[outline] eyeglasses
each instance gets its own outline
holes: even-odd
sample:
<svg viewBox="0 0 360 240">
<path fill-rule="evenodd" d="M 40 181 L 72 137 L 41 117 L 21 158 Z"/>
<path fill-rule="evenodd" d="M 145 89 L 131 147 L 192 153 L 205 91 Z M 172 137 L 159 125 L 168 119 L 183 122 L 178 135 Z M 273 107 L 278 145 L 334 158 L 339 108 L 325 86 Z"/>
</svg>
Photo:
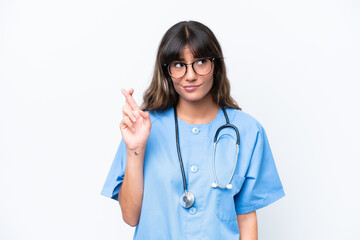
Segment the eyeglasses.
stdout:
<svg viewBox="0 0 360 240">
<path fill-rule="evenodd" d="M 191 65 L 194 72 L 198 75 L 203 76 L 208 75 L 211 71 L 213 67 L 213 66 L 212 62 L 216 59 L 214 58 L 203 58 L 188 64 L 179 61 L 175 61 L 171 62 L 168 64 L 164 64 L 164 66 L 167 66 L 167 69 L 170 76 L 174 78 L 182 78 L 187 72 L 187 65 Z"/>
</svg>

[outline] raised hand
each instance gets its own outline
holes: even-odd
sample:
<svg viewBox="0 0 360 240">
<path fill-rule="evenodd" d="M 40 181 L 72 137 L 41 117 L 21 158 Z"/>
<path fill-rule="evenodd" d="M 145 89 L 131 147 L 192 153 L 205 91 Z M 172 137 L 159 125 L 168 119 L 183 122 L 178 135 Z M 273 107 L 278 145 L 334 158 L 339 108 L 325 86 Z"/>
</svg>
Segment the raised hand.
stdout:
<svg viewBox="0 0 360 240">
<path fill-rule="evenodd" d="M 123 139 L 126 145 L 128 150 L 145 149 L 148 138 L 150 133 L 151 127 L 151 122 L 149 113 L 141 110 L 136 103 L 132 96 L 134 91 L 132 88 L 128 91 L 122 88 L 121 90 L 126 99 L 126 103 L 122 109 L 123 114 L 123 118 L 120 124 L 120 128 Z"/>
</svg>

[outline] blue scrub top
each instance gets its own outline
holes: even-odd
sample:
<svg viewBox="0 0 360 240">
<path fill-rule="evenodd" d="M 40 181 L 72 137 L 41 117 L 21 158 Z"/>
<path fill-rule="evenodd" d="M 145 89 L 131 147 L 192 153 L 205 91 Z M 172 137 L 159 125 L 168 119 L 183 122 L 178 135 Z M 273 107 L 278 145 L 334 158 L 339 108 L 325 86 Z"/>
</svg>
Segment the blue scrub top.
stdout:
<svg viewBox="0 0 360 240">
<path fill-rule="evenodd" d="M 217 117 L 207 124 L 192 124 L 185 122 L 178 118 L 180 143 L 181 151 L 188 188 L 195 196 L 195 201 L 191 209 L 186 209 L 181 206 L 179 201 L 180 197 L 184 192 L 180 167 L 177 152 L 173 107 L 163 111 L 150 111 L 152 126 L 146 149 L 144 163 L 144 189 L 141 213 L 139 223 L 136 227 L 134 239 L 167 239 L 216 239 L 239 240 L 239 233 L 237 215 L 247 213 L 269 205 L 285 195 L 275 164 L 265 130 L 259 122 L 247 113 L 236 109 L 226 109 L 230 122 L 238 128 L 240 136 L 240 142 L 237 166 L 233 177 L 231 181 L 232 189 L 212 189 L 214 178 L 212 167 L 212 156 L 213 142 L 216 131 L 220 126 L 225 124 L 226 120 L 220 107 Z M 226 185 L 231 175 L 234 164 L 236 152 L 236 132 L 228 127 L 220 132 L 215 154 L 215 166 L 217 178 L 220 185 Z M 112 199 L 117 200 L 119 189 L 124 178 L 126 163 L 126 144 L 121 141 L 103 188 L 101 194 Z"/>
</svg>

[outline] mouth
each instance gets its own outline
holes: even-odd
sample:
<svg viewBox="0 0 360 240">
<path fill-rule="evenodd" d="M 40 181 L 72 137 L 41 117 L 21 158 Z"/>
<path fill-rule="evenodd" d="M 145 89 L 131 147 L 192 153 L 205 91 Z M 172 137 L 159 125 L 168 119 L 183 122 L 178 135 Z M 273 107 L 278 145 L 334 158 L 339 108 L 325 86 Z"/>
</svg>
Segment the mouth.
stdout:
<svg viewBox="0 0 360 240">
<path fill-rule="evenodd" d="M 181 86 L 186 90 L 184 91 L 190 92 L 194 91 L 202 85 L 200 84 L 198 85 L 191 85 Z"/>
</svg>

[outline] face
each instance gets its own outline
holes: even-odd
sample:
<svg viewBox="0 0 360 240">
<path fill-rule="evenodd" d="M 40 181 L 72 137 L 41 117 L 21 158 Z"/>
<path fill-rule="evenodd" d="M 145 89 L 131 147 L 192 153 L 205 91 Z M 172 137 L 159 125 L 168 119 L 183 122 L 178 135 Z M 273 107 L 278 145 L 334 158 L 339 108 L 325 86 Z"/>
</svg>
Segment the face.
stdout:
<svg viewBox="0 0 360 240">
<path fill-rule="evenodd" d="M 179 95 L 179 101 L 197 102 L 202 100 L 211 99 L 210 92 L 211 87 L 212 89 L 213 81 L 214 64 L 212 61 L 212 68 L 209 74 L 202 76 L 196 74 L 191 66 L 192 65 L 187 65 L 187 72 L 183 77 L 179 78 L 172 78 L 173 84 L 176 91 Z M 200 59 L 198 59 L 193 57 L 193 55 L 188 47 L 185 47 L 183 53 L 181 57 L 183 63 L 188 64 Z"/>
</svg>

